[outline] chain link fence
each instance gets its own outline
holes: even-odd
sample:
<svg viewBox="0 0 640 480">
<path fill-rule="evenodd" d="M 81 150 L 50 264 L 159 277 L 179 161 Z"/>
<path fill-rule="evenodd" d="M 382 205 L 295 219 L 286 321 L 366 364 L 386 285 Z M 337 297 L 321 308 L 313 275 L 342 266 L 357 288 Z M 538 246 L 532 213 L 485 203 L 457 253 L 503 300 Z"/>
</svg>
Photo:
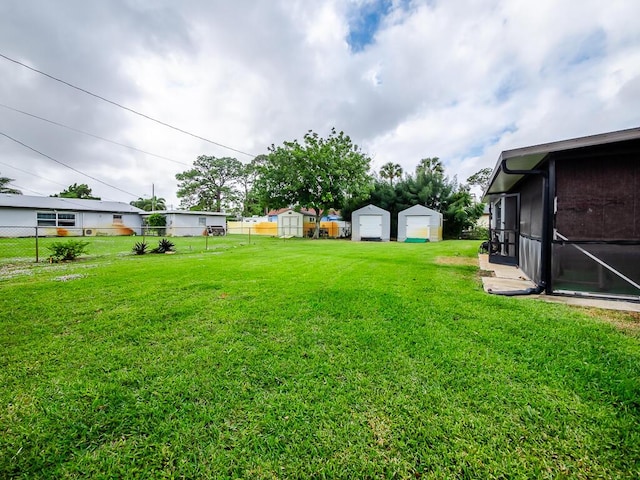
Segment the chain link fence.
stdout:
<svg viewBox="0 0 640 480">
<path fill-rule="evenodd" d="M 134 246 L 138 243 L 147 243 L 147 253 L 157 246 L 160 240 L 167 237 L 174 245 L 177 253 L 202 252 L 227 248 L 234 245 L 252 243 L 261 238 L 281 238 L 287 240 L 298 237 L 308 237 L 312 232 L 311 227 L 295 230 L 278 228 L 276 223 L 249 225 L 238 222 L 229 222 L 227 226 L 181 227 L 156 227 L 144 226 L 133 229 L 120 227 L 78 228 L 27 227 L 21 226 L 0 226 L 0 265 L 40 262 L 50 262 L 52 254 L 50 248 L 53 243 L 77 240 L 87 243 L 87 257 L 134 255 Z M 320 232 L 321 238 L 344 238 L 350 233 L 347 229 L 322 225 Z"/>
<path fill-rule="evenodd" d="M 54 243 L 72 240 L 87 242 L 87 256 L 119 256 L 133 254 L 133 248 L 138 243 L 147 243 L 149 252 L 164 238 L 170 239 L 178 253 L 214 250 L 234 244 L 251 242 L 251 232 L 247 231 L 239 234 L 227 235 L 229 232 L 223 227 L 209 227 L 193 229 L 192 227 L 173 227 L 169 230 L 165 227 L 144 227 L 124 232 L 118 227 L 108 228 L 56 229 L 37 227 L 9 226 L 0 226 L 0 264 L 14 264 L 40 262 L 49 262 L 52 254 L 50 248 Z"/>
</svg>

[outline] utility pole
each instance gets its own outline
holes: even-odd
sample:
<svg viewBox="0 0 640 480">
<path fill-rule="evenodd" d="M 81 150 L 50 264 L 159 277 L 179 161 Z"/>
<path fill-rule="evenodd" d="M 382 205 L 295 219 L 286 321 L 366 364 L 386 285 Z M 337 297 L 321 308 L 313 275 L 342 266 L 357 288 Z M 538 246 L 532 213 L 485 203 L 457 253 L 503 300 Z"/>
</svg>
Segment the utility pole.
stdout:
<svg viewBox="0 0 640 480">
<path fill-rule="evenodd" d="M 152 184 L 152 198 L 151 196 L 152 211 L 155 211 L 155 202 L 156 204 L 155 197 L 155 190 L 153 182 Z"/>
</svg>

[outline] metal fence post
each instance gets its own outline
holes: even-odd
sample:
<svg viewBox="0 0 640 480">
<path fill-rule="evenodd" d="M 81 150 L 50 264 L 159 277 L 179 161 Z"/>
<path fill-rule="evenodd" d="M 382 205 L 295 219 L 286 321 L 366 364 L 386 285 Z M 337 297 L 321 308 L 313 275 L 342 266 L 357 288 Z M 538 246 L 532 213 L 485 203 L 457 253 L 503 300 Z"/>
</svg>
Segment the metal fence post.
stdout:
<svg viewBox="0 0 640 480">
<path fill-rule="evenodd" d="M 39 261 L 39 253 L 38 232 L 38 228 L 36 225 L 35 230 L 35 251 L 36 257 L 35 262 L 38 263 Z"/>
</svg>

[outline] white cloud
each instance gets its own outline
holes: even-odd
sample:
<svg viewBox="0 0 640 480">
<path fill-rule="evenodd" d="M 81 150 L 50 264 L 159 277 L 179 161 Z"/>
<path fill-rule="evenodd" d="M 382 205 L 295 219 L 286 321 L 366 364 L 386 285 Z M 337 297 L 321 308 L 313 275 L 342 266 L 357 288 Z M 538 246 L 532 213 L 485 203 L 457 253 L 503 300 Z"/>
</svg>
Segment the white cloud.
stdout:
<svg viewBox="0 0 640 480">
<path fill-rule="evenodd" d="M 480 168 L 494 165 L 501 150 L 636 126 L 640 109 L 640 34 L 635 19 L 640 18 L 640 4 L 621 0 L 572 3 L 547 0 L 536 2 L 497 0 L 486 2 L 451 0 L 444 2 L 396 1 L 368 46 L 354 54 L 346 41 L 354 10 L 365 3 L 350 0 L 258 2 L 175 2 L 63 3 L 9 0 L 0 5 L 0 52 L 200 136 L 254 154 L 264 153 L 269 144 L 301 137 L 309 128 L 325 135 L 332 126 L 345 131 L 372 155 L 376 168 L 390 160 L 411 172 L 421 157 L 439 156 L 446 165 L 448 174 L 463 180 Z M 0 59 L 0 102 L 187 164 L 201 155 L 248 157 L 179 133 L 106 104 Z M 139 196 L 148 196 L 153 182 L 158 194 L 177 206 L 175 173 L 188 167 L 72 133 L 0 108 L 0 130 L 78 169 Z M 126 201 L 132 199 L 0 138 L 0 161 L 38 173 L 58 184 L 0 165 L 2 175 L 17 179 L 15 183 L 45 194 L 61 191 L 60 184 L 87 183 L 102 197 Z"/>
</svg>

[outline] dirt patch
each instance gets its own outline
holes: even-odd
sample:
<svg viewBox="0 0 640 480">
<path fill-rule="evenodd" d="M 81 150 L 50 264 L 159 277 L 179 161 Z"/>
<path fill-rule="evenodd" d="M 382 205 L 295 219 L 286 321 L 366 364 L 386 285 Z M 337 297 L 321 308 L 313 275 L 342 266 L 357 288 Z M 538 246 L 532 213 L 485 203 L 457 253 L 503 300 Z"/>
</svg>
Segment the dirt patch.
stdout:
<svg viewBox="0 0 640 480">
<path fill-rule="evenodd" d="M 435 262 L 441 265 L 454 265 L 459 266 L 457 265 L 468 266 L 478 266 L 478 259 L 474 257 L 452 256 L 454 257 L 436 257 Z"/>
<path fill-rule="evenodd" d="M 25 268 L 23 264 L 23 266 L 8 264 L 0 266 L 0 279 L 8 279 L 24 275 L 33 275 L 33 272 L 31 268 Z"/>
<path fill-rule="evenodd" d="M 612 310 L 608 310 L 596 308 L 583 308 L 583 311 L 592 318 L 605 322 L 630 335 L 636 337 L 640 337 L 640 312 L 629 312 Z"/>
<path fill-rule="evenodd" d="M 494 277 L 496 276 L 494 271 L 480 269 L 478 273 L 480 277 Z"/>
<path fill-rule="evenodd" d="M 60 281 L 65 282 L 71 280 L 78 279 L 86 277 L 86 275 L 80 274 L 70 274 L 68 275 L 60 276 L 53 279 L 55 281 Z"/>
</svg>

